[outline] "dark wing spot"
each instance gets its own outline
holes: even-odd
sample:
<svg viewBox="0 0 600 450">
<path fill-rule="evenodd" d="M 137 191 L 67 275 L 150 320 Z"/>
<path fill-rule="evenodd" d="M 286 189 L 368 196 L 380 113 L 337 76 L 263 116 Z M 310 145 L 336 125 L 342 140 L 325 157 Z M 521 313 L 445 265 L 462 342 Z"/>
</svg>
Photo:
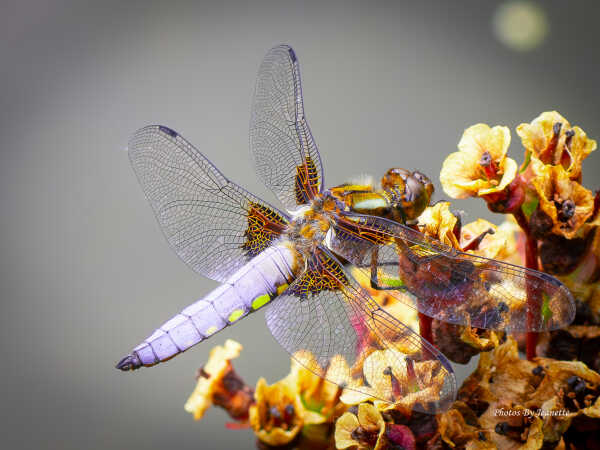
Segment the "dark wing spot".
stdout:
<svg viewBox="0 0 600 450">
<path fill-rule="evenodd" d="M 167 127 L 163 126 L 159 126 L 159 130 L 164 133 L 174 138 L 175 138 L 179 135 L 175 131 Z"/>
<path fill-rule="evenodd" d="M 293 49 L 290 47 L 288 50 L 288 52 L 292 61 L 292 63 L 295 63 L 297 60 L 297 58 Z"/>
</svg>

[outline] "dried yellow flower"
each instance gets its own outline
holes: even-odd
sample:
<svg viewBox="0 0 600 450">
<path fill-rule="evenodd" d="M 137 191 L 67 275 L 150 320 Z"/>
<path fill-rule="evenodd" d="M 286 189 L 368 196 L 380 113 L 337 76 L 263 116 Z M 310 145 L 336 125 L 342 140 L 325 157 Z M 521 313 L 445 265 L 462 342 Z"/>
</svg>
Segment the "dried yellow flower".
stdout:
<svg viewBox="0 0 600 450">
<path fill-rule="evenodd" d="M 480 352 L 485 352 L 491 350 L 499 345 L 501 333 L 491 330 L 484 330 L 468 327 L 463 327 L 460 337 L 461 341 L 469 345 Z"/>
<path fill-rule="evenodd" d="M 424 234 L 438 240 L 447 245 L 459 250 L 464 250 L 470 253 L 488 258 L 504 260 L 510 257 L 516 250 L 516 242 L 513 228 L 507 226 L 499 227 L 484 219 L 480 219 L 462 226 L 460 230 L 460 241 L 456 235 L 455 230 L 459 220 L 450 210 L 450 202 L 439 202 L 427 208 L 419 218 L 418 226 L 420 231 Z"/>
<path fill-rule="evenodd" d="M 479 422 L 477 417 L 464 402 L 456 401 L 450 409 L 444 413 L 438 416 L 438 431 L 443 441 L 452 448 L 496 449 L 496 446 L 490 441 L 489 434 L 489 430 L 483 430 Z"/>
<path fill-rule="evenodd" d="M 482 353 L 477 370 L 466 379 L 458 394 L 459 399 L 450 410 L 440 417 L 440 433 L 446 443 L 464 445 L 468 448 L 477 448 L 481 445 L 479 431 L 485 431 L 485 439 L 499 448 L 509 448 L 513 449 L 550 447 L 554 448 L 560 441 L 564 432 L 571 427 L 584 423 L 586 432 L 594 434 L 594 430 L 600 430 L 600 402 L 599 397 L 600 375 L 579 361 L 560 361 L 544 358 L 529 361 L 520 359 L 516 341 L 509 336 L 506 342 L 489 353 Z"/>
<path fill-rule="evenodd" d="M 543 358 L 539 358 L 538 361 L 543 368 L 544 377 L 534 393 L 527 399 L 530 403 L 540 405 L 551 397 L 556 396 L 562 397 L 563 405 L 573 412 L 580 410 L 590 412 L 595 416 L 600 418 L 600 410 L 596 409 L 600 406 L 598 402 L 599 397 L 597 388 L 600 387 L 600 374 L 590 369 L 583 363 L 579 361 L 563 361 Z M 587 399 L 583 394 L 579 402 L 578 395 L 569 395 L 569 391 L 575 394 L 583 393 L 587 390 L 591 395 Z"/>
<path fill-rule="evenodd" d="M 539 207 L 552 221 L 552 233 L 563 236 L 569 240 L 577 236 L 579 230 L 593 213 L 594 207 L 594 197 L 591 191 L 569 177 L 569 173 L 561 165 L 551 166 L 542 164 L 538 162 L 532 162 L 534 175 L 531 181 L 539 199 Z"/>
<path fill-rule="evenodd" d="M 199 376 L 196 387 L 188 399 L 184 407 L 186 411 L 194 415 L 194 420 L 200 420 L 203 416 L 205 412 L 213 403 L 213 394 L 220 389 L 223 379 L 231 368 L 230 360 L 237 358 L 242 350 L 243 346 L 234 340 L 228 339 L 223 346 L 216 346 L 211 350 L 208 362 L 202 369 L 203 375 Z"/>
<path fill-rule="evenodd" d="M 418 404 L 425 406 L 440 399 L 444 382 L 444 371 L 438 370 L 440 362 L 431 360 L 415 362 L 405 357 L 396 350 L 389 349 L 373 351 L 363 362 L 363 373 L 367 386 L 362 386 L 360 392 L 355 390 L 350 386 L 343 391 L 340 400 L 347 405 L 354 405 L 370 401 L 380 410 L 394 409 L 409 412 Z M 388 401 L 379 400 L 384 392 Z"/>
<path fill-rule="evenodd" d="M 582 161 L 596 148 L 596 141 L 589 139 L 584 131 L 577 126 L 572 127 L 566 119 L 556 111 L 549 111 L 541 114 L 530 123 L 522 123 L 517 127 L 516 132 L 520 136 L 523 145 L 533 160 L 537 159 L 547 165 L 561 165 L 566 171 L 571 179 L 580 181 Z"/>
<path fill-rule="evenodd" d="M 458 218 L 450 211 L 450 202 L 439 202 L 434 205 L 426 208 L 418 219 L 418 226 L 420 231 L 426 235 L 438 240 L 443 243 L 454 248 L 460 248 L 458 240 L 454 232 L 454 230 L 458 222 Z"/>
<path fill-rule="evenodd" d="M 342 389 L 338 386 L 346 383 L 350 373 L 346 360 L 340 355 L 333 356 L 326 371 L 317 374 L 312 372 L 298 362 L 302 361 L 311 367 L 319 367 L 317 361 L 309 351 L 298 351 L 291 360 L 291 368 L 290 373 L 283 381 L 289 384 L 291 388 L 297 391 L 304 405 L 303 420 L 305 424 L 320 424 L 330 421 L 345 410 L 345 405 L 339 402 Z"/>
<path fill-rule="evenodd" d="M 440 174 L 440 180 L 445 192 L 452 198 L 465 198 L 473 196 L 481 196 L 501 192 L 513 181 L 517 174 L 517 163 L 506 155 L 510 142 L 510 132 L 508 128 L 503 126 L 496 126 L 492 128 L 485 124 L 480 123 L 466 129 L 458 145 L 459 151 L 449 155 L 444 162 Z"/>
<path fill-rule="evenodd" d="M 271 446 L 284 445 L 292 441 L 302 429 L 304 409 L 298 393 L 288 381 L 282 380 L 268 387 L 264 378 L 260 378 L 257 383 L 255 393 L 256 403 L 250 407 L 249 415 L 250 423 L 256 435 L 263 442 Z"/>
<path fill-rule="evenodd" d="M 363 403 L 358 406 L 357 415 L 349 412 L 344 413 L 336 422 L 335 433 L 335 443 L 337 449 L 345 449 L 351 447 L 357 447 L 360 449 L 379 449 L 383 447 L 384 443 L 382 438 L 385 431 L 385 424 L 380 412 L 372 405 L 367 403 Z"/>
</svg>

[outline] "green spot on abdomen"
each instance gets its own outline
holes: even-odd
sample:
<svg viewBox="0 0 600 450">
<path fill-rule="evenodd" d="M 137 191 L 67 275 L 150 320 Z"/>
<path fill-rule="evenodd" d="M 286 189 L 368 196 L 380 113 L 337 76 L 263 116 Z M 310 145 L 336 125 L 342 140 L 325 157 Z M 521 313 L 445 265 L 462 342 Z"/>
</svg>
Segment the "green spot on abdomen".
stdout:
<svg viewBox="0 0 600 450">
<path fill-rule="evenodd" d="M 228 319 L 229 322 L 234 322 L 240 318 L 244 313 L 244 310 L 240 309 L 235 309 L 230 315 Z"/>
<path fill-rule="evenodd" d="M 271 300 L 270 296 L 267 293 L 256 298 L 252 303 L 252 308 L 256 310 L 263 306 Z"/>
<path fill-rule="evenodd" d="M 205 333 L 206 338 L 207 337 L 215 333 L 219 329 L 215 326 L 211 326 Z"/>
</svg>

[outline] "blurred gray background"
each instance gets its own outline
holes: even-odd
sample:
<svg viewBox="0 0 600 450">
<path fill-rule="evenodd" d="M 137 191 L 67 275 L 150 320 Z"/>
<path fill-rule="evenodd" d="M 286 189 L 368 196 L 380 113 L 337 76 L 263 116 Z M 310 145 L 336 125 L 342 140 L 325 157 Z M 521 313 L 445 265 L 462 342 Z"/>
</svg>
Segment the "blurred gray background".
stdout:
<svg viewBox="0 0 600 450">
<path fill-rule="evenodd" d="M 225 174 L 254 193 L 275 201 L 254 175 L 248 149 L 248 127 L 251 95 L 258 66 L 267 49 L 283 41 L 294 46 L 301 62 L 306 111 L 321 152 L 329 187 L 363 172 L 379 176 L 389 167 L 421 168 L 437 182 L 437 198 L 444 198 L 437 178 L 444 157 L 455 149 L 464 128 L 478 122 L 509 125 L 513 131 L 512 158 L 523 161 L 515 126 L 554 108 L 595 138 L 600 139 L 598 1 L 541 1 L 547 23 L 547 37 L 531 51 L 518 51 L 500 41 L 493 25 L 500 1 L 293 2 L 278 0 L 270 2 L 160 3 L 146 2 L 2 1 L 0 15 L 0 188 L 1 398 L 1 448 L 105 449 L 110 448 L 254 448 L 251 432 L 225 430 L 225 413 L 213 408 L 199 424 L 182 407 L 193 387 L 195 370 L 204 363 L 211 347 L 231 337 L 246 347 L 234 366 L 251 385 L 263 374 L 271 383 L 288 372 L 289 357 L 272 339 L 259 312 L 184 355 L 158 367 L 125 374 L 113 369 L 115 362 L 165 320 L 217 285 L 191 272 L 168 247 L 130 167 L 125 148 L 131 133 L 148 123 L 161 123 L 176 129 L 202 150 Z M 598 189 L 600 156 L 593 154 L 584 167 L 584 184 Z M 490 216 L 479 201 L 456 202 L 472 218 Z M 524 26 L 517 19 L 517 39 Z"/>
</svg>

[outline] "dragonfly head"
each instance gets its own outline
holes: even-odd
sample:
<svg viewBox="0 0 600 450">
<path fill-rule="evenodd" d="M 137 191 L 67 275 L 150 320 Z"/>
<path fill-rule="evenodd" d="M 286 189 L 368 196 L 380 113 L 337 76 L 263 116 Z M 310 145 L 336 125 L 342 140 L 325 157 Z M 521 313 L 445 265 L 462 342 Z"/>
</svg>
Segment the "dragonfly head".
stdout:
<svg viewBox="0 0 600 450">
<path fill-rule="evenodd" d="M 381 185 L 383 189 L 389 193 L 392 199 L 392 208 L 396 210 L 399 216 L 406 220 L 416 220 L 419 216 L 429 204 L 435 187 L 428 177 L 420 172 L 416 171 L 411 172 L 405 169 L 399 168 L 393 168 L 388 170 L 381 180 Z"/>
</svg>

